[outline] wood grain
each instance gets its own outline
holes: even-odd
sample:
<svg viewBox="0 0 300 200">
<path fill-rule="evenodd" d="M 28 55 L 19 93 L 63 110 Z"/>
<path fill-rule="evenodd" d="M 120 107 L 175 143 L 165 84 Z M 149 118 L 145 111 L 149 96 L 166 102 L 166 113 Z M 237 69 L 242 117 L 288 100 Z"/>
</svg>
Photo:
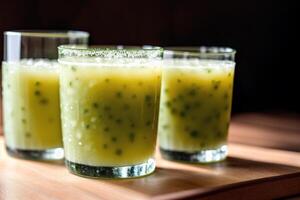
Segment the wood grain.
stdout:
<svg viewBox="0 0 300 200">
<path fill-rule="evenodd" d="M 26 199 L 35 200 L 72 199 L 86 200 L 103 199 L 122 199 L 126 200 L 139 199 L 184 199 L 188 198 L 197 199 L 223 199 L 227 198 L 234 199 L 261 199 L 288 196 L 300 193 L 300 153 L 268 149 L 257 147 L 250 147 L 245 145 L 229 144 L 230 156 L 226 161 L 210 165 L 189 165 L 181 163 L 173 162 L 161 159 L 159 153 L 157 153 L 157 164 L 158 168 L 154 174 L 143 178 L 127 180 L 102 180 L 88 179 L 75 176 L 69 173 L 62 163 L 51 163 L 22 160 L 9 157 L 5 152 L 3 138 L 0 137 L 0 200 L 13 200 Z"/>
</svg>

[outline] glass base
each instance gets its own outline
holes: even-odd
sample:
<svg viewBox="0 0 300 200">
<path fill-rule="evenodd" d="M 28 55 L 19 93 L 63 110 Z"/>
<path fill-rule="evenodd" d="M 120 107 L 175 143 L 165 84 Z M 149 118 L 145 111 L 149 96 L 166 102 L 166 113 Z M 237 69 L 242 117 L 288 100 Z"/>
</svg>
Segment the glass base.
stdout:
<svg viewBox="0 0 300 200">
<path fill-rule="evenodd" d="M 27 150 L 11 148 L 7 146 L 6 145 L 6 149 L 9 155 L 13 157 L 26 159 L 35 160 L 51 161 L 58 160 L 62 160 L 64 157 L 64 152 L 63 148 L 56 148 L 44 150 Z"/>
<path fill-rule="evenodd" d="M 220 148 L 212 150 L 203 150 L 195 152 L 187 152 L 168 150 L 164 149 L 160 147 L 160 152 L 163 158 L 170 160 L 181 161 L 185 162 L 202 163 L 207 163 L 216 162 L 224 160 L 227 156 L 228 151 L 227 146 L 228 145 L 224 145 L 220 147 Z"/>
<path fill-rule="evenodd" d="M 76 175 L 93 178 L 106 178 L 110 179 L 119 178 L 132 178 L 144 176 L 148 175 L 154 172 L 155 168 L 155 160 L 151 158 L 146 162 L 141 164 L 129 166 L 125 166 L 113 167 L 106 166 L 100 167 L 92 166 L 76 163 L 66 160 L 65 161 L 66 165 L 70 172 Z"/>
</svg>

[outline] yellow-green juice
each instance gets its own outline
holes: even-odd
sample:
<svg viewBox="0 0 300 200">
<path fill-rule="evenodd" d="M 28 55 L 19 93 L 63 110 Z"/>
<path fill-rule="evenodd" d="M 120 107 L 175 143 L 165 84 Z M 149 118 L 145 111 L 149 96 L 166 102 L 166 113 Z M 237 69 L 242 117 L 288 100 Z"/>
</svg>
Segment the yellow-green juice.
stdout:
<svg viewBox="0 0 300 200">
<path fill-rule="evenodd" d="M 2 68 L 3 80 L 2 86 L 3 90 L 4 129 L 6 145 L 9 150 L 13 151 L 17 150 L 24 151 L 37 151 L 35 152 L 54 149 L 62 147 L 62 142 L 60 116 L 59 97 L 59 82 L 58 67 L 57 63 L 47 60 L 29 60 L 31 59 L 18 62 L 10 63 L 3 62 Z"/>
<path fill-rule="evenodd" d="M 146 162 L 153 157 L 156 141 L 161 78 L 161 71 L 159 67 L 155 65 L 150 66 L 141 64 L 117 64 L 113 62 L 101 62 L 85 63 L 60 59 L 61 66 L 60 83 L 61 104 L 63 135 L 66 161 L 83 165 L 107 167 L 116 166 L 128 166 L 141 164 Z"/>
<path fill-rule="evenodd" d="M 226 147 L 228 130 L 230 118 L 234 71 L 234 62 L 228 61 L 206 60 L 193 60 L 185 61 L 175 60 L 165 63 L 162 74 L 162 88 L 159 119 L 159 142 L 161 151 L 164 157 L 172 159 L 177 153 L 179 157 L 173 159 L 183 160 L 190 159 L 194 161 L 206 162 L 214 159 L 205 158 L 205 154 L 209 153 L 211 157 L 219 151 L 223 151 Z M 196 158 L 187 158 L 192 155 Z"/>
</svg>

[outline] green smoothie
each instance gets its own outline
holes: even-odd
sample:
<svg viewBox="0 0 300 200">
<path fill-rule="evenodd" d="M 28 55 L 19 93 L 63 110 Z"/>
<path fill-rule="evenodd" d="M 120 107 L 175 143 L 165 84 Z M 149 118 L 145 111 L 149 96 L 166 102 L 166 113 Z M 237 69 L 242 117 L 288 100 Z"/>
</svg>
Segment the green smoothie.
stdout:
<svg viewBox="0 0 300 200">
<path fill-rule="evenodd" d="M 175 59 L 165 64 L 162 74 L 162 91 L 160 107 L 159 122 L 159 141 L 161 149 L 171 151 L 191 153 L 206 150 L 214 150 L 226 145 L 230 116 L 232 97 L 234 70 L 234 62 L 228 61 L 206 60 L 191 60 L 187 61 Z"/>
<path fill-rule="evenodd" d="M 9 63 L 3 62 L 2 68 L 3 80 L 2 86 L 3 90 L 4 129 L 6 145 L 11 149 L 26 150 L 44 150 L 62 147 L 62 142 L 60 118 L 59 97 L 59 86 L 58 63 L 47 60 L 33 60 L 29 59 L 14 63 Z"/>
<path fill-rule="evenodd" d="M 111 62 L 103 62 L 96 59 L 98 58 L 92 58 L 84 62 L 76 62 L 76 60 L 60 59 L 61 67 L 60 85 L 63 137 L 66 160 L 76 163 L 92 166 L 123 166 L 134 165 L 146 162 L 150 158 L 152 158 L 155 150 L 158 118 L 158 112 L 160 95 L 161 71 L 157 65 L 145 65 L 137 63 L 127 62 L 131 64 Z"/>
</svg>

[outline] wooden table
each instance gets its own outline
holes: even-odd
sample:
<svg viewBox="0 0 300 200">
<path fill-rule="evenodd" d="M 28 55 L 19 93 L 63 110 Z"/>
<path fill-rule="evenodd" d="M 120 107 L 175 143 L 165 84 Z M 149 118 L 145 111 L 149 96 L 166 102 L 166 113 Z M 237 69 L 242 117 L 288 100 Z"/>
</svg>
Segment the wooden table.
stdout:
<svg viewBox="0 0 300 200">
<path fill-rule="evenodd" d="M 3 139 L 0 135 L 0 200 L 36 200 L 73 199 L 79 200 L 114 199 L 130 200 L 137 199 L 223 199 L 266 199 L 292 196 L 300 193 L 300 152 L 295 152 L 291 151 L 267 148 L 261 146 L 252 146 L 243 144 L 233 143 L 229 143 L 229 158 L 225 161 L 217 164 L 209 165 L 190 165 L 168 161 L 161 159 L 159 154 L 156 155 L 157 159 L 157 169 L 154 174 L 143 178 L 127 180 L 97 180 L 78 177 L 68 173 L 67 169 L 61 164 L 54 164 L 43 162 L 39 162 L 16 159 L 8 157 L 4 149 L 4 144 Z M 234 120 L 230 130 L 234 136 L 236 132 L 243 131 L 242 125 Z"/>
<path fill-rule="evenodd" d="M 282 113 L 248 113 L 246 114 L 241 114 L 233 116 L 232 122 L 230 128 L 229 140 L 232 142 L 264 147 L 286 150 L 300 152 L 300 114 Z"/>
</svg>

